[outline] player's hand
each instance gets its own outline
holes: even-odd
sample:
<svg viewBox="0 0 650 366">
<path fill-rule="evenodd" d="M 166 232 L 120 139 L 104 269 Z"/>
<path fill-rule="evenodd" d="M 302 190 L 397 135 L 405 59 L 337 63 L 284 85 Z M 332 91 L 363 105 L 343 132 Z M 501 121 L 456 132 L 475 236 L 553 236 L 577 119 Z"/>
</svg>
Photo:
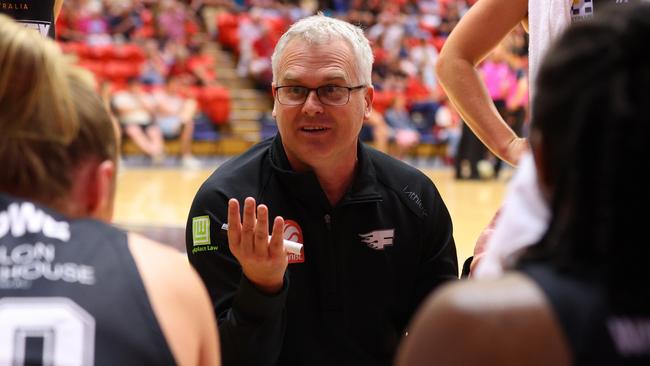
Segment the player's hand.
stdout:
<svg viewBox="0 0 650 366">
<path fill-rule="evenodd" d="M 288 261 L 283 242 L 283 233 L 284 221 L 282 217 L 276 217 L 274 221 L 271 238 L 269 238 L 268 227 L 268 208 L 262 204 L 256 207 L 256 201 L 249 196 L 244 202 L 243 221 L 240 217 L 239 202 L 235 199 L 230 199 L 228 205 L 228 239 L 231 252 L 241 265 L 244 275 L 256 286 L 262 291 L 269 294 L 277 293 L 281 290 Z"/>
<path fill-rule="evenodd" d="M 474 272 L 481 260 L 481 259 L 485 253 L 487 243 L 494 232 L 498 217 L 502 209 L 499 209 L 495 214 L 489 223 L 487 227 L 483 229 L 478 238 L 474 248 L 473 259 L 470 266 L 470 277 Z"/>
<path fill-rule="evenodd" d="M 510 142 L 508 146 L 507 155 L 504 160 L 514 165 L 512 166 L 517 166 L 521 158 L 524 154 L 530 148 L 528 140 L 529 139 L 517 137 Z"/>
</svg>

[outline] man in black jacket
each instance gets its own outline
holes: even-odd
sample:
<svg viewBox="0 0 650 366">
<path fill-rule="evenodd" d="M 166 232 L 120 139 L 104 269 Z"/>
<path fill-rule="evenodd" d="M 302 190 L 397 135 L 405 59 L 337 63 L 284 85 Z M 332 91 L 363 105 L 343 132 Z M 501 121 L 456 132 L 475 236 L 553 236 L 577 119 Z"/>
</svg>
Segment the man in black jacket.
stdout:
<svg viewBox="0 0 650 366">
<path fill-rule="evenodd" d="M 425 296 L 443 282 L 457 278 L 457 261 L 450 216 L 436 188 L 428 178 L 416 169 L 361 144 L 358 137 L 363 121 L 370 113 L 373 95 L 370 77 L 373 59 L 370 47 L 361 30 L 345 22 L 317 15 L 295 23 L 280 40 L 272 57 L 274 112 L 280 134 L 259 144 L 242 155 L 222 165 L 201 187 L 194 200 L 187 223 L 187 249 L 189 258 L 207 285 L 218 317 L 225 365 L 390 365 L 397 345 L 410 318 Z M 299 255 L 287 254 L 283 248 L 282 237 L 304 243 L 304 251 Z M 239 210 L 244 200 L 243 217 Z"/>
</svg>

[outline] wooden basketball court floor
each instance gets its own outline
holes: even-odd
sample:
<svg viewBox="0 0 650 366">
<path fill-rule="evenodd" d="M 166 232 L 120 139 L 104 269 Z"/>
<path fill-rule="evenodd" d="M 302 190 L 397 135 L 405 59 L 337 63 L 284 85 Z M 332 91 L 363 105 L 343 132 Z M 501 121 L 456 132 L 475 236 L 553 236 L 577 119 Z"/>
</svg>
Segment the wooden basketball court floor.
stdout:
<svg viewBox="0 0 650 366">
<path fill-rule="evenodd" d="M 117 225 L 143 234 L 152 238 L 172 245 L 184 252 L 184 230 L 188 211 L 197 189 L 212 172 L 216 166 L 209 169 L 195 170 L 140 168 L 125 167 L 119 171 L 114 220 Z M 487 224 L 502 202 L 506 184 L 506 179 L 475 181 L 459 181 L 454 179 L 453 170 L 444 168 L 422 169 L 436 184 L 450 212 L 454 227 L 454 236 L 457 247 L 460 267 L 465 259 L 472 254 L 474 244 L 480 232 Z"/>
</svg>

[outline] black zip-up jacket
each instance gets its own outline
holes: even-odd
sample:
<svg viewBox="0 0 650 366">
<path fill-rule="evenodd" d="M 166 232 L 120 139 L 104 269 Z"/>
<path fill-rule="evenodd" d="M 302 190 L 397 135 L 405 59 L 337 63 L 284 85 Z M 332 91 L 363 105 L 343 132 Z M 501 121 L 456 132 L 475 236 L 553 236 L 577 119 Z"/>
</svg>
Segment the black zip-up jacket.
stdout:
<svg viewBox="0 0 650 366">
<path fill-rule="evenodd" d="M 429 178 L 416 169 L 360 143 L 358 149 L 358 171 L 352 186 L 336 206 L 332 207 L 313 172 L 297 173 L 291 169 L 278 135 L 258 144 L 240 156 L 225 163 L 211 175 L 198 191 L 189 214 L 186 235 L 188 256 L 208 288 L 218 320 L 224 365 L 391 365 L 398 342 L 417 307 L 430 292 L 445 281 L 458 278 L 457 260 L 450 216 L 437 190 Z M 227 219 L 227 200 L 234 197 L 241 202 L 249 196 L 268 206 L 270 222 L 276 215 L 295 222 L 301 227 L 304 246 L 304 263 L 289 263 L 283 289 L 276 296 L 267 296 L 256 289 L 242 274 L 241 268 L 229 250 L 226 237 L 220 227 Z M 293 232 L 285 228 L 285 237 Z"/>
</svg>

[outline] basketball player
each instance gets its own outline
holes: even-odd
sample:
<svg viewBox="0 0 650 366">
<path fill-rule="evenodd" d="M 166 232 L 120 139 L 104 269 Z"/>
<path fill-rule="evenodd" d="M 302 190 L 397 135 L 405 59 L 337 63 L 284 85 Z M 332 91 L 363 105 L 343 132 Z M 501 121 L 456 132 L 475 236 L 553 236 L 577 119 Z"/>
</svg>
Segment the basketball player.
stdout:
<svg viewBox="0 0 650 366">
<path fill-rule="evenodd" d="M 537 71 L 541 60 L 551 43 L 571 24 L 578 23 L 616 7 L 625 7 L 649 0 L 483 0 L 476 3 L 461 20 L 450 36 L 442 50 L 436 66 L 439 81 L 467 124 L 493 153 L 502 159 L 517 166 L 517 171 L 509 185 L 499 217 L 494 219 L 478 240 L 473 261 L 471 265 L 473 277 L 494 277 L 499 275 L 513 253 L 539 240 L 548 225 L 549 212 L 536 181 L 535 165 L 526 139 L 518 137 L 499 114 L 476 70 L 475 67 L 520 21 L 529 32 L 529 64 L 530 96 L 534 99 Z"/>
<path fill-rule="evenodd" d="M 608 14 L 596 15 L 594 20 L 572 26 L 549 52 L 540 70 L 534 103 L 531 141 L 538 173 L 538 182 L 551 213 L 550 224 L 538 245 L 530 248 L 519 261 L 519 272 L 512 272 L 497 280 L 467 281 L 444 289 L 425 304 L 410 327 L 411 332 L 401 348 L 398 365 L 638 365 L 650 365 L 650 272 L 647 265 L 650 249 L 641 238 L 647 237 L 647 210 L 650 200 L 644 166 L 650 158 L 650 119 L 647 109 L 650 104 L 650 52 L 646 44 L 650 34 L 650 4 L 611 9 Z"/>
<path fill-rule="evenodd" d="M 115 187 L 116 162 L 119 144 L 117 130 L 92 85 L 80 69 L 67 63 L 53 42 L 21 27 L 4 15 L 0 15 L 0 179 L 0 365 L 48 364 L 53 365 L 219 365 L 218 346 L 214 319 L 207 294 L 198 277 L 183 257 L 172 249 L 133 234 L 128 234 L 106 224 L 111 220 Z"/>
</svg>

